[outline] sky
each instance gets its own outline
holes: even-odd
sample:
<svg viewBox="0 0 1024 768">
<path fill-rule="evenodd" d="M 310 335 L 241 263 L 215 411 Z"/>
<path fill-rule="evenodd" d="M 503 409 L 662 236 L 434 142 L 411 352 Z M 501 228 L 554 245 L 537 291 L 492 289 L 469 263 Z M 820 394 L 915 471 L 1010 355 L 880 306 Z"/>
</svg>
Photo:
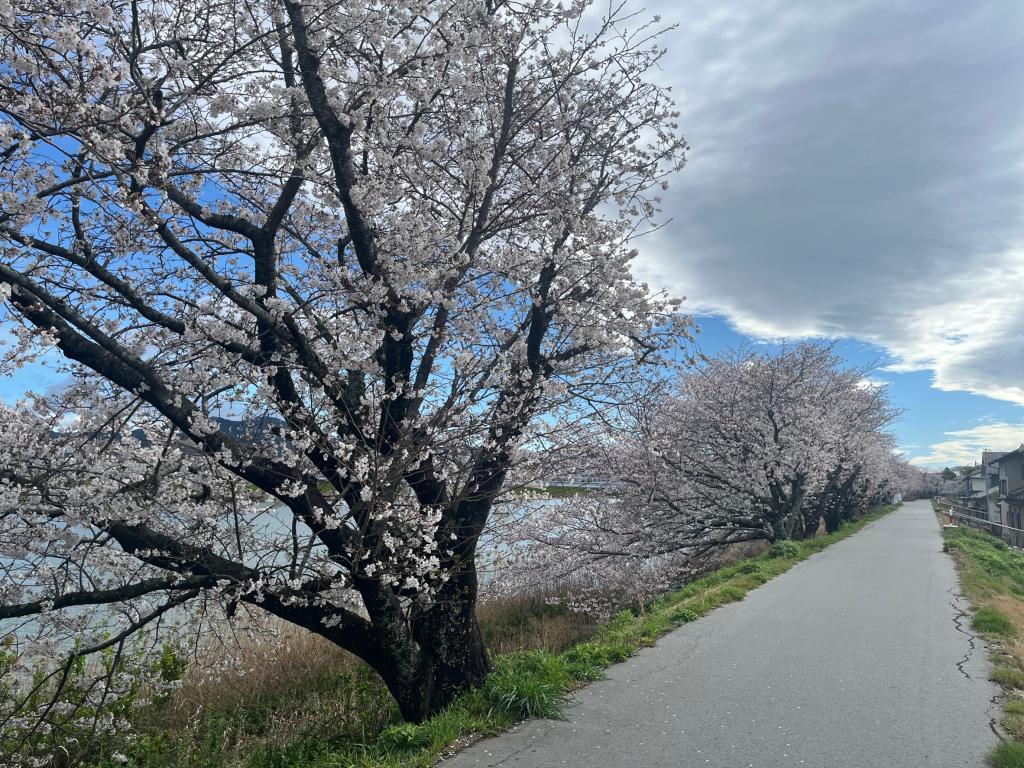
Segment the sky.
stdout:
<svg viewBox="0 0 1024 768">
<path fill-rule="evenodd" d="M 647 6 L 676 27 L 664 38 L 668 53 L 661 76 L 672 87 L 682 112 L 680 123 L 691 147 L 687 168 L 676 178 L 663 206 L 672 223 L 641 245 L 637 271 L 652 284 L 684 297 L 702 327 L 701 344 L 708 351 L 743 342 L 820 337 L 838 340 L 838 351 L 855 364 L 877 364 L 873 378 L 887 383 L 904 416 L 895 427 L 901 449 L 919 466 L 974 463 L 982 449 L 1011 449 L 1024 442 L 1024 56 L 1024 4 L 1016 0 L 958 3 L 929 0 L 813 0 L 718 0 L 714 3 L 675 1 Z"/>
<path fill-rule="evenodd" d="M 659 77 L 674 90 L 690 150 L 688 163 L 664 199 L 669 225 L 641 242 L 636 272 L 654 286 L 687 298 L 685 308 L 699 318 L 701 347 L 710 352 L 737 344 L 819 337 L 837 340 L 839 352 L 855 365 L 875 365 L 873 379 L 888 382 L 892 398 L 905 414 L 894 427 L 902 451 L 921 466 L 973 463 L 983 449 L 1011 449 L 1024 442 L 1024 4 L 1018 0 L 718 0 L 649 0 L 644 7 L 675 27 L 664 38 L 668 53 Z M 39 363 L 11 379 L 0 378 L 0 398 L 11 401 L 28 387 L 41 391 L 57 383 L 52 368 Z"/>
</svg>

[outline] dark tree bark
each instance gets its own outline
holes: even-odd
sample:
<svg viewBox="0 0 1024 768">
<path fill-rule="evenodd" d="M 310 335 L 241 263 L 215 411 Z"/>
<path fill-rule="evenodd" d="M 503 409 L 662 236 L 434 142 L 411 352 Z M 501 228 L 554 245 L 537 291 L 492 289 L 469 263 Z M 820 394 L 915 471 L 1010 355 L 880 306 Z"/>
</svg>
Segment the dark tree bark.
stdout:
<svg viewBox="0 0 1024 768">
<path fill-rule="evenodd" d="M 476 616 L 477 580 L 475 569 L 468 567 L 462 569 L 448 581 L 431 610 L 416 620 L 413 626 L 414 635 L 422 639 L 425 659 L 420 679 L 407 696 L 397 696 L 404 718 L 415 722 L 444 708 L 460 693 L 469 688 L 481 685 L 492 668 Z"/>
</svg>

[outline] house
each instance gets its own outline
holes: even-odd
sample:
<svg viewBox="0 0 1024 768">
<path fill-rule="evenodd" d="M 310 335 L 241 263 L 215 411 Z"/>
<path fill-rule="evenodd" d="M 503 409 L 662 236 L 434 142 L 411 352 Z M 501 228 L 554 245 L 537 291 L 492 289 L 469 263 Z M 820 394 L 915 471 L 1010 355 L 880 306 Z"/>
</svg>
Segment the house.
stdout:
<svg viewBox="0 0 1024 768">
<path fill-rule="evenodd" d="M 1002 524 L 1002 516 L 999 504 L 999 470 L 997 460 L 1006 454 L 1002 451 L 983 451 L 982 456 L 982 463 L 981 468 L 985 476 L 985 489 L 989 520 L 993 523 Z M 999 534 L 999 529 L 994 527 L 993 532 Z"/>
<path fill-rule="evenodd" d="M 1012 545 L 1024 548 L 1024 495 L 1024 443 L 1017 450 L 1004 454 L 992 463 L 998 468 L 998 490 L 999 506 L 1004 525 L 1004 538 Z"/>
<path fill-rule="evenodd" d="M 987 494 L 988 490 L 987 483 L 987 477 L 984 465 L 965 471 L 960 478 L 958 493 L 961 505 L 968 509 L 973 516 L 985 520 L 990 520 Z"/>
</svg>

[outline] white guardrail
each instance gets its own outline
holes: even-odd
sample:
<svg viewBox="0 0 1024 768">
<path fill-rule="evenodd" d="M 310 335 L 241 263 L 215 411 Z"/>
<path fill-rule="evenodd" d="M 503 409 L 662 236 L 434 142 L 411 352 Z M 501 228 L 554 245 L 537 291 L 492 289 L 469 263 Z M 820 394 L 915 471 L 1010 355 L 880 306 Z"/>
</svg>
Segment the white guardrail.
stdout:
<svg viewBox="0 0 1024 768">
<path fill-rule="evenodd" d="M 962 519 L 979 527 L 992 528 L 998 528 L 1004 531 L 1009 531 L 1024 534 L 1024 530 L 992 521 L 986 518 L 979 517 L 975 514 L 971 514 L 974 510 L 971 508 L 955 502 L 945 497 L 937 497 L 936 502 L 941 506 L 947 508 L 942 512 L 952 518 Z"/>
</svg>

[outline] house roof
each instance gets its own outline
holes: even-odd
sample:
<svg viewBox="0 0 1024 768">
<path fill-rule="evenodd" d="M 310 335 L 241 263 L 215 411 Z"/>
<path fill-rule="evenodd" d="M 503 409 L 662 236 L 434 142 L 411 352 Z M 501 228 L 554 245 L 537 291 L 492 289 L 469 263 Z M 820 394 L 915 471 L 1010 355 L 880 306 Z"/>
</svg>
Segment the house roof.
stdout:
<svg viewBox="0 0 1024 768">
<path fill-rule="evenodd" d="M 1019 456 L 1024 457 L 1024 444 L 1023 444 L 1015 450 L 1003 454 L 990 463 L 999 464 L 1005 460 L 1012 459 Z"/>
</svg>

